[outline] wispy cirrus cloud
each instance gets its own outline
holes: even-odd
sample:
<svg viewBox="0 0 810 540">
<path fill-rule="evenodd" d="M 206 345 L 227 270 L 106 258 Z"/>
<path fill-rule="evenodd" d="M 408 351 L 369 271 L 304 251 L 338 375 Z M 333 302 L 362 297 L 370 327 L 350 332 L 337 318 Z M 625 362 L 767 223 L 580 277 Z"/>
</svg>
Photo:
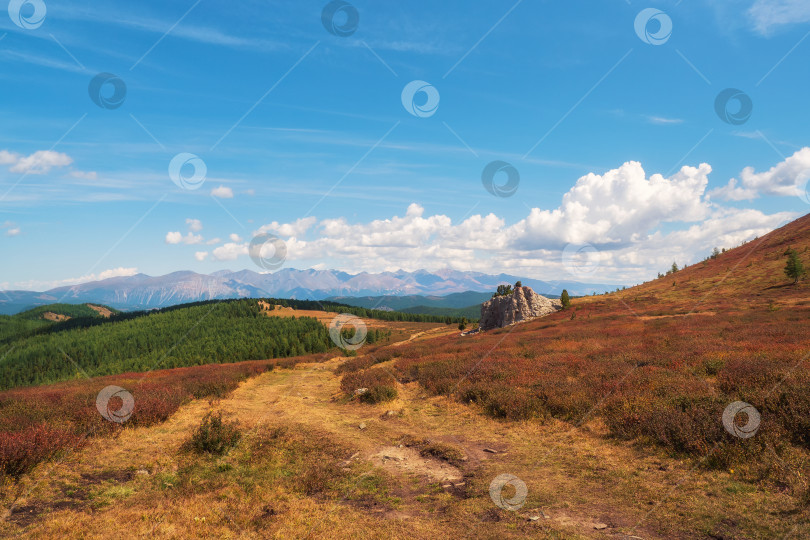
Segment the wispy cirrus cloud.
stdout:
<svg viewBox="0 0 810 540">
<path fill-rule="evenodd" d="M 748 11 L 748 15 L 752 22 L 756 31 L 764 35 L 772 34 L 775 29 L 781 26 L 810 22 L 810 3 L 806 0 L 756 0 Z"/>
</svg>

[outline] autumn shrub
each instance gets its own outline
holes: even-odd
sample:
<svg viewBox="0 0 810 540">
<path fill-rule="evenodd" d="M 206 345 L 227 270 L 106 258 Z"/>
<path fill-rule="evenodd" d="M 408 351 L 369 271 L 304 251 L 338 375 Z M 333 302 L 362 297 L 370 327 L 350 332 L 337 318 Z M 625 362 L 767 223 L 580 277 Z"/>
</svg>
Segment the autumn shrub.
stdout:
<svg viewBox="0 0 810 540">
<path fill-rule="evenodd" d="M 278 366 L 292 367 L 298 362 L 324 360 L 324 356 L 316 354 L 302 357 L 219 365 L 215 364 L 138 373 L 130 373 L 66 382 L 40 387 L 19 388 L 0 392 L 0 475 L 18 476 L 29 471 L 39 462 L 53 458 L 63 451 L 77 449 L 84 445 L 89 438 L 109 435 L 131 426 L 148 426 L 165 421 L 183 404 L 192 399 L 207 398 L 221 398 L 234 389 L 242 380 Z M 135 406 L 131 416 L 122 424 L 103 419 L 96 407 L 96 399 L 100 390 L 109 385 L 121 386 L 132 394 Z"/>
<path fill-rule="evenodd" d="M 335 374 L 339 375 L 345 373 L 356 372 L 390 360 L 393 358 L 393 353 L 389 351 L 376 351 L 372 354 L 367 354 L 363 356 L 352 358 L 343 362 L 342 364 L 335 369 Z"/>
<path fill-rule="evenodd" d="M 542 418 L 548 415 L 541 400 L 532 390 L 526 388 L 503 386 L 497 386 L 491 391 L 482 405 L 486 413 L 493 417 L 511 420 L 526 420 L 534 418 Z"/>
<path fill-rule="evenodd" d="M 205 453 L 217 455 L 221 455 L 237 444 L 241 436 L 239 428 L 237 424 L 233 422 L 223 421 L 221 412 L 209 413 L 205 415 L 200 424 L 194 431 L 189 439 L 184 443 L 183 448 L 200 454 Z"/>
<path fill-rule="evenodd" d="M 394 377 L 389 371 L 381 368 L 370 368 L 358 372 L 348 373 L 343 376 L 341 382 L 341 389 L 348 394 L 353 395 L 357 389 L 366 389 L 365 392 L 358 394 L 359 399 L 364 402 L 371 404 L 394 400 L 398 394 Z"/>
<path fill-rule="evenodd" d="M 69 448 L 77 447 L 82 441 L 82 437 L 76 434 L 69 429 L 60 428 L 47 424 L 37 424 L 13 433 L 3 433 L 0 437 L 0 473 L 16 478 L 30 471 L 35 466 L 42 461 L 50 459 Z"/>
</svg>

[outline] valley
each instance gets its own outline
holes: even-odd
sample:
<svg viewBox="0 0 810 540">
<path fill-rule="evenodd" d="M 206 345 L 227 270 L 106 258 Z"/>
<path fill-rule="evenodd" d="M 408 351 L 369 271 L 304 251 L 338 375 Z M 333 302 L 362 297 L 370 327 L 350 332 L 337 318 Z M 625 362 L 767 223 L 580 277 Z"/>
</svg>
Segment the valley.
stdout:
<svg viewBox="0 0 810 540">
<path fill-rule="evenodd" d="M 67 527 L 78 537 L 101 537 L 114 524 L 149 537 L 212 536 L 328 537 L 337 529 L 342 537 L 434 537 L 436 528 L 464 537 L 659 538 L 800 538 L 810 533 L 807 437 L 810 399 L 806 360 L 810 349 L 808 284 L 786 285 L 781 271 L 788 245 L 804 253 L 810 236 L 810 218 L 806 217 L 768 235 L 654 281 L 611 294 L 573 299 L 570 307 L 532 320 L 464 337 L 452 324 L 367 319 L 369 328 L 386 332 L 350 355 L 333 348 L 307 356 L 109 376 L 0 392 L 0 426 L 18 447 L 0 443 L 8 472 L 1 496 L 7 511 L 2 532 L 46 538 Z M 109 383 L 132 390 L 136 410 L 129 421 L 118 425 L 101 419 L 91 406 L 96 392 Z M 214 411 L 238 437 L 221 452 L 194 453 L 186 447 Z M 43 426 L 75 426 L 74 432 L 61 431 L 62 442 L 16 470 L 8 460 L 30 455 L 43 444 L 34 431 L 27 440 L 19 428 L 50 416 Z M 761 417 L 752 437 L 736 438 L 722 416 L 734 400 L 750 403 Z M 262 311 L 261 318 L 312 321 L 327 329 L 330 313 L 284 307 L 271 301 L 246 301 Z M 186 387 L 168 402 L 157 396 Z M 512 480 L 498 491 L 498 478 Z"/>
</svg>

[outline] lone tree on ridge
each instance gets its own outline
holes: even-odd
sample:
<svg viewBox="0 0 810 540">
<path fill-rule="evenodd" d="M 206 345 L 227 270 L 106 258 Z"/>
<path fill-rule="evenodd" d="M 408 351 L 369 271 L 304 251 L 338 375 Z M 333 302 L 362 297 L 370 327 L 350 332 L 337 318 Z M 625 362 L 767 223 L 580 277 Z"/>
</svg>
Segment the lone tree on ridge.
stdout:
<svg viewBox="0 0 810 540">
<path fill-rule="evenodd" d="M 563 308 L 566 308 L 570 306 L 570 297 L 568 292 L 564 289 L 561 294 L 560 298 L 561 302 Z"/>
<path fill-rule="evenodd" d="M 788 258 L 784 271 L 787 277 L 792 278 L 795 285 L 799 280 L 803 278 L 806 273 L 802 261 L 799 259 L 798 252 L 792 248 L 788 248 L 785 254 L 786 254 Z"/>
</svg>

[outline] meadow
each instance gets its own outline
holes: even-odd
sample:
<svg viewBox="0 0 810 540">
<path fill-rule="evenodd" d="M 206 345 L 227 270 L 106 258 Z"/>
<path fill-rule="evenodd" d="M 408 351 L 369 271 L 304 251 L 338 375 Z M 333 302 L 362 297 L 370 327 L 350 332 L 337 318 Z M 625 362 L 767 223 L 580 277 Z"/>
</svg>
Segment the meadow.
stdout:
<svg viewBox="0 0 810 540">
<path fill-rule="evenodd" d="M 793 285 L 782 272 L 787 248 L 794 247 L 806 258 L 810 219 L 804 218 L 785 228 L 647 283 L 604 295 L 572 299 L 571 307 L 542 318 L 496 330 L 463 336 L 446 324 L 380 321 L 372 327 L 384 335 L 354 354 L 334 349 L 281 359 L 226 363 L 110 375 L 0 392 L 0 470 L 12 484 L 37 471 L 44 460 L 57 463 L 93 441 L 137 432 L 160 439 L 164 432 L 142 429 L 176 420 L 172 438 L 184 440 L 170 459 L 183 463 L 180 472 L 164 471 L 183 487 L 172 504 L 232 491 L 258 474 L 250 463 L 254 454 L 274 465 L 261 479 L 262 486 L 286 490 L 279 500 L 313 505 L 325 493 L 329 501 L 368 475 L 375 482 L 359 498 L 395 514 L 401 498 L 409 508 L 440 501 L 458 531 L 468 522 L 491 524 L 499 530 L 531 534 L 524 516 L 486 509 L 487 478 L 498 470 L 485 461 L 493 454 L 533 482 L 532 505 L 588 503 L 577 511 L 595 514 L 603 490 L 610 490 L 612 527 L 634 533 L 647 518 L 647 505 L 663 505 L 661 520 L 646 527 L 650 537 L 762 537 L 786 533 L 810 513 L 810 376 L 807 363 L 810 346 L 810 286 L 805 280 Z M 407 447 L 429 466 L 436 461 L 461 467 L 468 487 L 432 483 L 391 495 L 393 483 L 380 470 L 367 468 L 355 479 L 355 451 L 336 442 L 335 447 L 314 445 L 289 431 L 292 420 L 327 430 L 322 437 L 365 445 L 364 462 L 399 463 L 378 455 Z M 99 390 L 112 384 L 128 389 L 138 405 L 124 425 L 104 420 L 94 406 Z M 259 307 L 246 302 L 228 308 L 243 311 L 248 322 L 301 325 L 316 337 L 324 335 L 326 319 L 254 316 Z M 638 493 L 659 494 L 660 471 L 676 471 L 673 490 L 683 489 L 673 502 L 638 501 Z M 759 416 L 750 437 L 739 436 L 753 417 L 742 412 L 728 425 L 723 414 L 735 401 L 751 404 Z M 221 400 L 231 415 L 255 426 L 247 431 L 212 415 Z M 557 460 L 535 459 L 544 439 L 566 449 Z M 140 511 L 147 511 L 151 490 L 166 490 L 150 478 L 141 488 Z M 254 518 L 239 525 L 262 530 L 283 530 L 287 526 Z M 229 517 L 217 516 L 219 531 L 236 531 Z M 689 516 L 689 530 L 682 534 L 671 520 Z M 369 509 L 353 509 L 354 519 L 376 519 Z M 94 324 L 89 328 L 66 331 L 91 333 L 116 326 Z M 560 500 L 561 481 L 578 495 Z M 240 330 L 238 311 L 231 312 L 231 333 Z M 304 481 L 288 483 L 289 471 L 298 471 Z M 184 316 L 207 305 L 175 310 Z M 253 348 L 263 338 L 246 334 Z M 216 350 L 214 342 L 203 342 L 209 353 Z M 559 475 L 546 488 L 543 477 Z M 593 532 L 591 520 L 577 525 Z M 265 415 L 267 406 L 277 406 L 272 417 Z M 679 488 L 688 476 L 695 486 Z M 474 439 L 485 436 L 501 445 Z M 154 314 L 128 322 L 149 321 Z M 308 530 L 296 520 L 295 531 Z M 268 455 L 256 448 L 276 448 Z M 510 444 L 515 454 L 501 453 Z M 49 338 L 35 333 L 25 339 Z"/>
</svg>

